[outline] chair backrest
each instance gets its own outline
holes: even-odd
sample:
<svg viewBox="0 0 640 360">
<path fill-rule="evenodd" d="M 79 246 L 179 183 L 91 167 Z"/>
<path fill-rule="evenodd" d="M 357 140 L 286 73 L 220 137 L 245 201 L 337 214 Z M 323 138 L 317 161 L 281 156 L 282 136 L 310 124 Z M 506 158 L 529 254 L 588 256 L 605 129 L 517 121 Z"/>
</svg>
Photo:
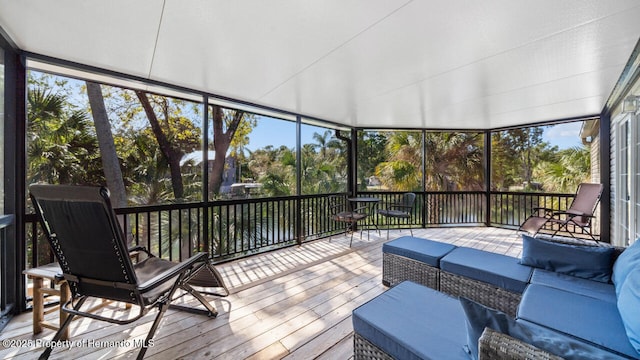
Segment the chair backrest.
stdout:
<svg viewBox="0 0 640 360">
<path fill-rule="evenodd" d="M 411 212 L 414 203 L 416 198 L 416 194 L 414 193 L 404 193 L 400 203 L 398 204 L 406 208 L 407 212 Z"/>
<path fill-rule="evenodd" d="M 135 302 L 138 298 L 134 291 L 137 280 L 123 235 L 110 203 L 108 190 L 103 187 L 95 187 L 52 185 L 31 185 L 29 189 L 32 202 L 41 220 L 41 224 L 74 296 L 84 295 L 126 301 Z"/>
<path fill-rule="evenodd" d="M 344 195 L 332 195 L 328 197 L 328 210 L 330 215 L 335 215 L 348 209 L 347 207 L 346 196 Z"/>
<path fill-rule="evenodd" d="M 592 216 L 600 199 L 603 189 L 603 185 L 594 183 L 581 183 L 578 187 L 575 197 L 570 206 L 568 211 L 578 214 L 584 214 L 582 215 Z"/>
</svg>

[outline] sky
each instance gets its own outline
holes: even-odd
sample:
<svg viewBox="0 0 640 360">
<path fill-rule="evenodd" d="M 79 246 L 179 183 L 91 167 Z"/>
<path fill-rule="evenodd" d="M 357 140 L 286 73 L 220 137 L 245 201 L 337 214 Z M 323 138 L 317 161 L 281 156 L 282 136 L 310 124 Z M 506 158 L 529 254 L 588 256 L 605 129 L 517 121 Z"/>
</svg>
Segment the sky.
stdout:
<svg viewBox="0 0 640 360">
<path fill-rule="evenodd" d="M 582 122 L 573 122 L 571 123 L 559 124 L 546 129 L 543 134 L 545 141 L 549 142 L 552 146 L 555 145 L 559 147 L 559 149 L 565 149 L 577 146 L 581 146 L 583 145 L 579 135 L 582 126 Z"/>
<path fill-rule="evenodd" d="M 296 141 L 295 135 L 296 127 L 295 122 L 270 119 L 261 116 L 257 124 L 250 136 L 250 142 L 246 148 L 252 151 L 271 145 L 275 148 L 285 145 L 290 148 L 294 148 Z M 551 126 L 544 130 L 543 136 L 545 141 L 549 142 L 553 146 L 558 146 L 559 150 L 583 145 L 579 136 L 582 122 L 574 122 Z M 318 127 L 308 125 L 304 125 L 302 133 L 302 143 L 317 143 L 313 138 L 313 132 L 323 133 L 325 129 Z"/>
<path fill-rule="evenodd" d="M 267 116 L 257 116 L 258 122 L 250 136 L 250 141 L 246 148 L 251 151 L 263 148 L 270 145 L 274 148 L 284 145 L 292 149 L 296 144 L 296 123 L 292 121 L 288 121 L 266 117 Z M 582 146 L 581 140 L 579 134 L 583 122 L 573 122 L 552 126 L 546 129 L 543 135 L 545 141 L 549 142 L 552 146 L 558 146 L 560 150 L 576 146 Z M 302 130 L 301 139 L 303 144 L 317 142 L 312 138 L 315 132 L 322 134 L 328 129 L 310 125 L 303 125 Z M 79 89 L 84 83 L 79 80 L 64 78 L 73 86 Z M 81 93 L 74 95 L 82 100 L 79 104 L 86 102 L 85 95 Z"/>
</svg>

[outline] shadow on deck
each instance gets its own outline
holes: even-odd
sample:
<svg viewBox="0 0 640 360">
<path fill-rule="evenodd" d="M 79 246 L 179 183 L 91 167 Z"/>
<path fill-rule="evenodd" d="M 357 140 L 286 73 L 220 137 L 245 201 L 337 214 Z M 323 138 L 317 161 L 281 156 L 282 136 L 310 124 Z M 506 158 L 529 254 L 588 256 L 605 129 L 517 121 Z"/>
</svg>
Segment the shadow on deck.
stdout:
<svg viewBox="0 0 640 360">
<path fill-rule="evenodd" d="M 166 313 L 145 358 L 152 359 L 281 359 L 350 359 L 353 353 L 351 313 L 353 309 L 383 292 L 386 288 L 381 284 L 382 264 L 382 245 L 386 240 L 386 232 L 371 231 L 369 242 L 365 231 L 361 239 L 358 233 L 354 236 L 353 247 L 349 248 L 349 237 L 340 235 L 311 242 L 299 247 L 292 247 L 223 264 L 217 266 L 231 290 L 231 295 L 226 298 L 211 298 L 220 315 L 212 320 L 204 316 L 171 310 Z M 156 312 L 152 311 L 147 316 L 128 326 L 120 326 L 84 319 L 74 320 L 70 330 L 70 349 L 55 349 L 51 359 L 106 359 L 135 357 L 138 350 L 135 345 L 146 336 Z M 451 227 L 444 228 L 414 229 L 414 236 L 421 237 L 518 257 L 522 249 L 521 242 L 515 231 L 488 227 Z M 53 337 L 53 331 L 45 329 L 41 334 L 32 335 L 31 312 L 14 317 L 1 334 L 3 345 L 0 349 L 0 358 L 27 359 L 36 358 L 42 350 L 43 342 Z M 129 311 L 121 304 L 114 303 L 101 310 L 108 314 L 119 314 L 126 317 Z M 408 230 L 391 231 L 391 239 L 410 234 Z M 55 312 L 46 316 L 57 322 Z M 182 300 L 195 304 L 188 295 Z"/>
</svg>

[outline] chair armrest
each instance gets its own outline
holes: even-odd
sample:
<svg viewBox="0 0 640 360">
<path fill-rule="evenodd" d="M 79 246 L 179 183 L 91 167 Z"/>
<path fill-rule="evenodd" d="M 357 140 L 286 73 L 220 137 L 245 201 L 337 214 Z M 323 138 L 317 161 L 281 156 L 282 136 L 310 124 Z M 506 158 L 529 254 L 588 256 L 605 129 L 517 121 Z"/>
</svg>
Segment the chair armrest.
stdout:
<svg viewBox="0 0 640 360">
<path fill-rule="evenodd" d="M 562 211 L 558 211 L 554 212 L 554 215 L 564 215 L 572 218 L 573 217 L 580 217 L 591 218 L 595 218 L 595 215 L 591 215 L 587 214 L 581 212 L 568 210 L 564 211 L 560 210 Z"/>
<path fill-rule="evenodd" d="M 363 206 L 357 207 L 352 210 L 352 212 L 357 212 L 368 208 L 368 206 L 364 205 L 366 206 Z"/>
<path fill-rule="evenodd" d="M 553 209 L 544 207 L 533 207 L 532 210 L 532 214 L 538 214 L 539 217 L 542 213 L 542 216 L 546 217 L 549 216 L 549 217 L 553 216 L 554 213 L 557 212 L 557 209 Z"/>
<path fill-rule="evenodd" d="M 192 267 L 197 263 L 200 262 L 206 261 L 208 256 L 206 252 L 201 252 L 194 255 L 188 259 L 176 264 L 172 267 L 166 270 L 138 286 L 138 290 L 143 293 L 153 289 L 158 286 L 162 284 L 166 281 L 178 275 Z"/>
<path fill-rule="evenodd" d="M 135 245 L 137 246 L 130 247 L 128 250 L 129 252 L 142 251 L 148 253 L 148 251 L 145 247 L 140 245 Z"/>
<path fill-rule="evenodd" d="M 479 360 L 500 359 L 515 359 L 538 360 L 562 360 L 562 358 L 555 355 L 551 354 L 532 345 L 502 333 L 496 331 L 490 328 L 485 328 L 479 340 Z"/>
<path fill-rule="evenodd" d="M 532 210 L 537 211 L 542 210 L 546 211 L 550 211 L 552 212 L 557 210 L 549 208 L 543 207 L 533 207 Z"/>
</svg>

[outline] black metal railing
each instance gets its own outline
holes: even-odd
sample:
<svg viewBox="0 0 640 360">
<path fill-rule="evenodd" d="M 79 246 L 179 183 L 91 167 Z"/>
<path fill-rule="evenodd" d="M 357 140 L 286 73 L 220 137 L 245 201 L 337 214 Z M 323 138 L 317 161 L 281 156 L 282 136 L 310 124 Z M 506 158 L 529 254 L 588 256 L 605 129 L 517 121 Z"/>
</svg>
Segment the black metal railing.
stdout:
<svg viewBox="0 0 640 360">
<path fill-rule="evenodd" d="M 253 254 L 320 238 L 344 231 L 344 224 L 333 222 L 328 214 L 328 198 L 336 194 L 312 195 L 215 201 L 210 203 L 173 204 L 116 209 L 131 245 L 143 245 L 157 256 L 171 260 L 180 260 L 190 256 L 197 251 L 208 251 L 214 261 L 223 261 Z M 395 228 L 422 227 L 450 225 L 485 225 L 517 228 L 526 218 L 534 207 L 544 207 L 564 210 L 568 208 L 573 198 L 573 194 L 552 194 L 525 192 L 456 191 L 452 192 L 418 192 L 412 216 L 408 219 L 394 219 L 389 226 Z M 27 239 L 23 242 L 28 255 L 28 267 L 38 266 L 54 260 L 33 213 L 25 216 Z M 366 227 L 386 226 L 386 221 L 375 214 L 376 209 L 399 200 L 403 192 L 360 192 L 359 196 L 376 197 L 381 201 L 372 208 L 372 215 L 359 224 Z"/>
<path fill-rule="evenodd" d="M 214 201 L 209 203 L 174 204 L 116 209 L 130 245 L 143 245 L 157 256 L 170 260 L 179 260 L 187 258 L 197 251 L 208 251 L 214 262 L 226 261 L 325 237 L 345 231 L 345 224 L 332 221 L 329 215 L 329 197 L 337 194 L 312 195 Z M 400 228 L 457 225 L 477 225 L 516 228 L 528 217 L 533 207 L 543 207 L 564 210 L 570 206 L 574 194 L 553 194 L 521 192 L 457 191 L 453 192 L 418 192 L 412 215 L 409 219 L 393 219 L 389 225 L 384 218 L 377 216 L 375 210 L 399 200 L 403 192 L 360 192 L 357 196 L 376 197 L 381 201 L 372 207 L 370 216 L 357 225 L 369 228 Z M 27 269 L 55 261 L 34 214 L 24 216 L 27 237 L 21 242 L 27 256 Z M 592 231 L 598 235 L 598 227 L 593 225 Z"/>
</svg>

